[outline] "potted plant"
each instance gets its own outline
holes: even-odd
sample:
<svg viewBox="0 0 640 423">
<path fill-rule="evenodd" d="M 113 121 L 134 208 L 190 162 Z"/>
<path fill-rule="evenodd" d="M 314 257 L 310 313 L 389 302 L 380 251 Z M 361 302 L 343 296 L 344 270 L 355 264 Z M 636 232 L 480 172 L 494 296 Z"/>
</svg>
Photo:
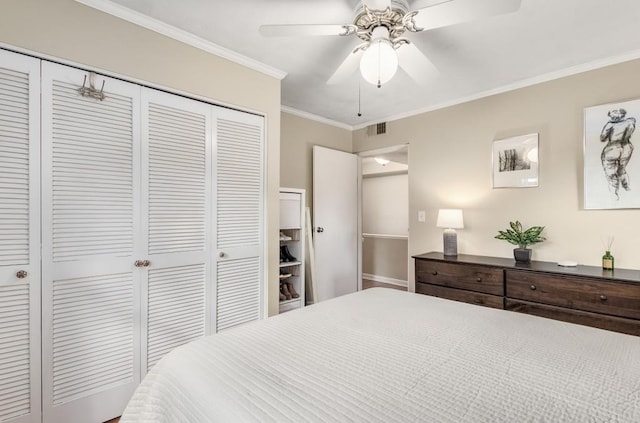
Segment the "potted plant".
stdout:
<svg viewBox="0 0 640 423">
<path fill-rule="evenodd" d="M 510 228 L 499 232 L 494 238 L 504 240 L 518 247 L 514 249 L 514 257 L 517 262 L 522 262 L 526 263 L 530 262 L 532 251 L 526 246 L 544 241 L 546 238 L 542 237 L 541 234 L 544 228 L 543 226 L 534 226 L 524 230 L 522 224 L 518 221 L 510 222 Z"/>
</svg>

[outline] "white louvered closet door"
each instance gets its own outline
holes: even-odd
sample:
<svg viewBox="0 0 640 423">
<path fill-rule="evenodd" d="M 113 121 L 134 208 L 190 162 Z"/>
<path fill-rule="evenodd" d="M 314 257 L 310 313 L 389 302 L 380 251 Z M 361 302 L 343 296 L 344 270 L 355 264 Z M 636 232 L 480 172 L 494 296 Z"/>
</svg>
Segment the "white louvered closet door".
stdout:
<svg viewBox="0 0 640 423">
<path fill-rule="evenodd" d="M 214 113 L 215 182 L 214 186 L 215 210 L 216 269 L 215 274 L 216 291 L 215 296 L 215 329 L 219 331 L 264 317 L 264 247 L 264 206 L 265 196 L 264 157 L 264 121 L 263 117 L 221 108 L 215 108 Z"/>
<path fill-rule="evenodd" d="M 142 350 L 142 369 L 143 375 L 172 349 L 203 336 L 209 331 L 207 315 L 210 311 L 211 285 L 211 144 L 211 105 L 149 89 L 143 89 L 142 103 L 143 157 L 143 222 L 146 250 L 143 255 L 150 262 L 145 268 L 147 284 L 143 284 L 143 327 Z"/>
<path fill-rule="evenodd" d="M 39 60 L 0 50 L 0 421 L 15 423 L 40 422 L 40 266 L 39 239 L 40 235 L 39 170 L 39 106 Z"/>
<path fill-rule="evenodd" d="M 90 86 L 90 74 L 73 68 L 42 62 L 42 270 L 42 305 L 43 414 L 45 422 L 101 422 L 121 414 L 140 379 L 140 287 L 143 271 L 133 265 L 140 251 L 140 165 L 140 87 L 110 78 L 96 77 L 95 86 L 99 91 L 104 80 L 104 100 L 81 96 L 78 90 L 87 76 L 86 86 Z"/>
</svg>

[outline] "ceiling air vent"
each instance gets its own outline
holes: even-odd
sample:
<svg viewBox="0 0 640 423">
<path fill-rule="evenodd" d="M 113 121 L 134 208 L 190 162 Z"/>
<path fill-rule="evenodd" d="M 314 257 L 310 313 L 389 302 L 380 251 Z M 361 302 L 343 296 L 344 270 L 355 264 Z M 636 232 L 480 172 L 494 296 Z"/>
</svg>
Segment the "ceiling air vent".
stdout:
<svg viewBox="0 0 640 423">
<path fill-rule="evenodd" d="M 367 128 L 367 134 L 368 136 L 372 136 L 384 134 L 386 133 L 386 122 L 382 122 L 377 124 L 369 125 Z"/>
</svg>

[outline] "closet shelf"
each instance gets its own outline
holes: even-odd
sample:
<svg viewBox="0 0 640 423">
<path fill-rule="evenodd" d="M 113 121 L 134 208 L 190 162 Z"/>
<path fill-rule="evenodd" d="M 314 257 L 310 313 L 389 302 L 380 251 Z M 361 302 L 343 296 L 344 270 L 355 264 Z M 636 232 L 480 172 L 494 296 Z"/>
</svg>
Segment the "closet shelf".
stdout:
<svg viewBox="0 0 640 423">
<path fill-rule="evenodd" d="M 292 266 L 298 266 L 302 264 L 300 261 L 295 261 L 297 262 L 280 262 L 279 266 L 280 268 Z"/>
</svg>

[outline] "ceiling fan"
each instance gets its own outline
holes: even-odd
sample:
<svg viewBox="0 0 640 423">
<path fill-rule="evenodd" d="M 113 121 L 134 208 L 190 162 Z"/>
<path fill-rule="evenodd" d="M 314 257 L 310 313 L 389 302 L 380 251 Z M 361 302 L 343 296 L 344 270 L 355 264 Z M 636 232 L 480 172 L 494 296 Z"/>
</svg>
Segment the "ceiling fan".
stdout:
<svg viewBox="0 0 640 423">
<path fill-rule="evenodd" d="M 412 2 L 413 9 L 410 8 L 407 0 L 360 0 L 356 6 L 354 21 L 350 24 L 300 24 L 262 25 L 259 30 L 263 36 L 356 36 L 362 41 L 347 57 L 328 80 L 327 84 L 335 84 L 343 81 L 353 74 L 359 66 L 362 75 L 365 80 L 380 87 L 391 79 L 399 66 L 417 82 L 422 83 L 425 75 L 437 72 L 437 68 L 405 35 L 470 21 L 496 15 L 514 12 L 520 8 L 521 0 L 419 0 Z"/>
</svg>

